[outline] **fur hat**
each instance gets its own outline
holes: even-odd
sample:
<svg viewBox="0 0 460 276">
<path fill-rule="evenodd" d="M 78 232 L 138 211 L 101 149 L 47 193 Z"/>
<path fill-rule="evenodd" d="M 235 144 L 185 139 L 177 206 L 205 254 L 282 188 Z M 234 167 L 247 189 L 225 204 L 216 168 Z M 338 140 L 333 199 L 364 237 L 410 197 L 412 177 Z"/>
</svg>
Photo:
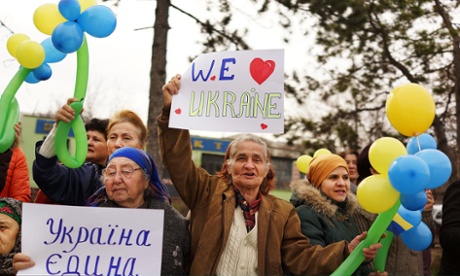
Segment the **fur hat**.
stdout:
<svg viewBox="0 0 460 276">
<path fill-rule="evenodd" d="M 339 167 L 344 167 L 347 171 L 349 173 L 348 167 L 346 162 L 341 156 L 334 154 L 324 154 L 316 157 L 311 160 L 307 173 L 307 178 L 310 184 L 318 188 L 321 184 L 327 177 L 332 171 Z"/>
</svg>

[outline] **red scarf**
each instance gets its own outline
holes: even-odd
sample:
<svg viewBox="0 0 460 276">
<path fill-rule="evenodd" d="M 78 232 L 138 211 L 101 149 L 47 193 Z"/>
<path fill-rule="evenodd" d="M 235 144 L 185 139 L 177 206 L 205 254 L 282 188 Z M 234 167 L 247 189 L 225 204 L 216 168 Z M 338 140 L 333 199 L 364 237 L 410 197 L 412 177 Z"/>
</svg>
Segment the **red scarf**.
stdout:
<svg viewBox="0 0 460 276">
<path fill-rule="evenodd" d="M 258 212 L 260 205 L 262 197 L 260 190 L 257 196 L 256 200 L 250 203 L 247 202 L 245 198 L 244 198 L 236 187 L 234 187 L 234 189 L 236 197 L 236 204 L 235 209 L 238 205 L 243 210 L 243 214 L 245 219 L 246 228 L 248 233 L 254 228 L 255 224 L 255 216 L 256 212 Z"/>
</svg>

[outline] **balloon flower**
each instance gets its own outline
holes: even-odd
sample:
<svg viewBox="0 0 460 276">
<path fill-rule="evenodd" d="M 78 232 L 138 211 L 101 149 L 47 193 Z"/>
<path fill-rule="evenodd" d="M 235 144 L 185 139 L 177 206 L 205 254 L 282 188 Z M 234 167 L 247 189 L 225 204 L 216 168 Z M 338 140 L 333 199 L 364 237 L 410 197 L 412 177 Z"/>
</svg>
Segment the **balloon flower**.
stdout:
<svg viewBox="0 0 460 276">
<path fill-rule="evenodd" d="M 87 151 L 86 133 L 83 122 L 79 114 L 82 109 L 84 99 L 86 95 L 88 80 L 88 66 L 89 62 L 88 49 L 85 33 L 98 38 L 108 37 L 115 30 L 116 24 L 116 18 L 113 12 L 108 7 L 97 5 L 95 0 L 62 0 L 57 4 L 43 4 L 34 11 L 33 21 L 38 30 L 47 35 L 52 35 L 40 44 L 31 40 L 25 34 L 15 34 L 9 38 L 7 45 L 9 53 L 18 60 L 21 66 L 18 72 L 10 82 L 0 99 L 0 110 L 3 114 L 0 118 L 0 153 L 4 148 L 8 149 L 12 143 L 10 138 L 14 133 L 14 114 L 14 110 L 17 103 L 13 102 L 14 96 L 21 84 L 25 81 L 29 83 L 36 83 L 50 78 L 53 73 L 48 63 L 58 62 L 64 59 L 68 53 L 77 52 L 77 67 L 74 97 L 80 99 L 80 102 L 71 105 L 78 115 L 71 123 L 59 122 L 55 142 L 57 156 L 64 165 L 73 168 L 81 166 L 85 160 Z M 74 131 L 77 144 L 75 158 L 68 153 L 66 142 L 70 127 Z"/>
<path fill-rule="evenodd" d="M 426 89 L 417 84 L 410 83 L 398 87 L 391 92 L 387 99 L 386 106 L 387 116 L 393 127 L 402 134 L 411 137 L 406 147 L 396 139 L 391 137 L 384 137 L 376 140 L 369 149 L 369 160 L 372 166 L 379 174 L 373 175 L 366 178 L 358 185 L 357 192 L 358 201 L 363 208 L 369 212 L 379 214 L 368 231 L 368 235 L 332 275 L 351 275 L 363 261 L 362 249 L 368 247 L 380 240 L 382 247 L 378 252 L 374 262 L 374 269 L 381 272 L 385 271 L 386 258 L 392 238 L 400 235 L 404 243 L 411 249 L 420 251 L 425 249 L 431 244 L 432 234 L 427 225 L 421 221 L 421 212 L 427 202 L 426 189 L 441 187 L 449 178 L 452 171 L 452 166 L 448 157 L 436 148 L 436 143 L 432 137 L 424 132 L 431 126 L 435 116 L 434 101 Z M 381 239 L 382 233 L 386 233 L 386 237 Z"/>
</svg>

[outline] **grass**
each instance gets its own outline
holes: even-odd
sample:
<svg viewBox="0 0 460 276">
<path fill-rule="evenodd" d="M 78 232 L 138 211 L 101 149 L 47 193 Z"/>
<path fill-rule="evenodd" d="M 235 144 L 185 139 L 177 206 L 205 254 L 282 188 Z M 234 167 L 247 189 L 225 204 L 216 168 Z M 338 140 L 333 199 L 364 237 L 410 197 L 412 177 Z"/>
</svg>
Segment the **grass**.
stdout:
<svg viewBox="0 0 460 276">
<path fill-rule="evenodd" d="M 269 193 L 276 196 L 287 201 L 289 201 L 291 197 L 292 192 L 289 190 L 273 190 Z"/>
</svg>

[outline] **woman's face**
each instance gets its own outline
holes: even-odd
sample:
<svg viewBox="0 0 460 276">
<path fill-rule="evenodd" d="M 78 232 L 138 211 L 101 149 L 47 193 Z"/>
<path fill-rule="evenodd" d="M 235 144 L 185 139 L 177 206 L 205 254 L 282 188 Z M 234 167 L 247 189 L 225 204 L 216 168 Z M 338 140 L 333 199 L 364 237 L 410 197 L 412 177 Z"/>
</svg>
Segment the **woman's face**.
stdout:
<svg viewBox="0 0 460 276">
<path fill-rule="evenodd" d="M 263 146 L 255 142 L 249 141 L 239 142 L 237 146 L 236 151 L 228 168 L 228 172 L 232 177 L 232 183 L 241 191 L 245 189 L 259 189 L 268 172 L 268 168 Z"/>
<path fill-rule="evenodd" d="M 135 162 L 128 158 L 124 157 L 116 157 L 111 160 L 104 173 L 106 190 L 108 197 L 118 205 L 127 208 L 136 208 L 140 206 L 144 203 L 143 195 L 149 184 L 149 180 L 145 178 L 143 171 Z"/>
<path fill-rule="evenodd" d="M 338 202 L 342 202 L 346 199 L 349 192 L 350 187 L 350 183 L 348 173 L 345 167 L 338 167 L 332 171 L 320 185 L 320 190 L 329 197 L 333 199 Z"/>
<path fill-rule="evenodd" d="M 87 133 L 88 151 L 85 162 L 90 162 L 98 164 L 106 164 L 109 155 L 107 147 L 107 141 L 104 134 L 98 131 L 94 130 L 89 130 L 85 133 Z"/>
<path fill-rule="evenodd" d="M 352 182 L 356 184 L 357 180 L 357 179 L 359 175 L 357 171 L 357 156 L 354 154 L 346 154 L 344 158 L 348 166 L 349 172 L 349 177 Z"/>
<path fill-rule="evenodd" d="M 0 214 L 0 255 L 5 255 L 11 252 L 15 245 L 17 236 L 19 231 L 19 225 L 16 220 L 15 220 L 9 216 L 4 214 Z"/>
<path fill-rule="evenodd" d="M 108 134 L 107 145 L 110 155 L 117 149 L 124 147 L 131 147 L 135 148 L 142 149 L 144 145 L 142 141 L 140 141 L 138 133 L 138 129 L 132 124 L 128 122 L 122 122 L 114 125 L 108 130 Z"/>
</svg>

